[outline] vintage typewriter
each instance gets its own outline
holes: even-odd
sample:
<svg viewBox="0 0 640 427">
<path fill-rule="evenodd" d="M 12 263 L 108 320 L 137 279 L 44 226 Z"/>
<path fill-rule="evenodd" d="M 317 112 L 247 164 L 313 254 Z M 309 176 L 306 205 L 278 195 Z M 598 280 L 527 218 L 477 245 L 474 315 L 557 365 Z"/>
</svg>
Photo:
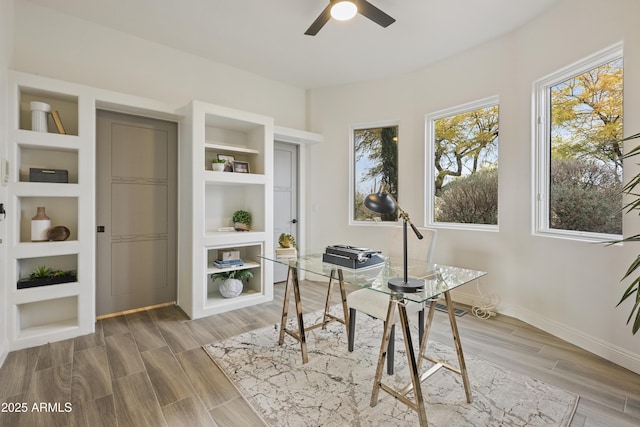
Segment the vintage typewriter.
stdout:
<svg viewBox="0 0 640 427">
<path fill-rule="evenodd" d="M 345 245 L 330 245 L 332 246 L 327 246 L 323 255 L 323 262 L 330 263 L 352 269 L 359 269 L 373 267 L 384 263 L 384 258 L 381 256 L 379 251 L 377 251 L 365 248 L 361 248 Z"/>
</svg>

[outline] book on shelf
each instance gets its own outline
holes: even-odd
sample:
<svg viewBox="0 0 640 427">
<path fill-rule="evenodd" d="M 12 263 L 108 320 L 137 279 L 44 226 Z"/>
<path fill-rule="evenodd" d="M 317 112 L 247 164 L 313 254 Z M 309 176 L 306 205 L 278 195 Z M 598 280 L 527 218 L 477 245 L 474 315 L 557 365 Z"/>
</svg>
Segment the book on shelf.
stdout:
<svg viewBox="0 0 640 427">
<path fill-rule="evenodd" d="M 240 259 L 236 259 L 238 260 L 217 260 L 213 261 L 213 265 L 216 267 L 220 268 L 239 267 L 244 265 L 244 261 Z"/>
<path fill-rule="evenodd" d="M 54 110 L 51 114 L 56 127 L 59 134 L 66 134 L 66 132 L 63 125 L 58 111 Z"/>
<path fill-rule="evenodd" d="M 287 248 L 285 248 L 279 247 L 275 249 L 276 255 L 276 257 L 283 258 L 293 258 L 297 257 L 297 251 L 295 247 Z"/>
</svg>

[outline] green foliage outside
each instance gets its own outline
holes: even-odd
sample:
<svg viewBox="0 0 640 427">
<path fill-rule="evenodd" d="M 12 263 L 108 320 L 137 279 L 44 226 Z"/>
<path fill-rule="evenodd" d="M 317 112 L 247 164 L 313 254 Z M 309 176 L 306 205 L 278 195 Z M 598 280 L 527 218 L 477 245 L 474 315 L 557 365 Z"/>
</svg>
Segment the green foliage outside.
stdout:
<svg viewBox="0 0 640 427">
<path fill-rule="evenodd" d="M 438 222 L 497 225 L 498 216 L 498 158 L 499 112 L 498 104 L 441 118 L 435 121 L 434 149 L 435 185 L 434 220 Z"/>
<path fill-rule="evenodd" d="M 549 222 L 550 228 L 557 229 L 579 231 L 591 231 L 596 230 L 601 233 L 612 234 L 622 234 L 621 195 L 622 185 L 616 171 L 611 167 L 598 162 L 579 159 L 552 160 Z"/>
<path fill-rule="evenodd" d="M 551 87 L 551 180 L 549 192 L 549 228 L 556 229 L 611 234 L 622 234 L 622 178 L 623 152 L 622 148 L 623 88 L 623 76 L 622 59 L 618 59 L 590 70 Z"/>
<path fill-rule="evenodd" d="M 437 222 L 442 222 L 476 224 L 497 224 L 498 206 L 498 173 L 497 168 L 486 168 L 468 176 L 457 178 L 442 188 L 440 197 L 436 198 L 436 209 L 435 218 Z"/>
<path fill-rule="evenodd" d="M 354 212 L 354 221 L 397 221 L 397 214 L 381 215 L 368 210 L 363 204 L 364 198 L 368 195 L 378 191 L 380 183 L 386 183 L 390 194 L 398 201 L 398 126 L 358 129 L 354 131 L 355 166 L 356 170 L 355 179 Z"/>
</svg>

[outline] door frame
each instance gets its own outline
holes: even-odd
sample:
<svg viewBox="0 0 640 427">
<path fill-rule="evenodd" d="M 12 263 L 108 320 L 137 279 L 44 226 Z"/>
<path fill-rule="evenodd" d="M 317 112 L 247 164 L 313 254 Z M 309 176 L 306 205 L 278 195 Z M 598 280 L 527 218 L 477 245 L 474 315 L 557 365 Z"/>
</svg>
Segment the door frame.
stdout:
<svg viewBox="0 0 640 427">
<path fill-rule="evenodd" d="M 323 141 L 322 135 L 310 132 L 278 126 L 274 126 L 274 142 L 279 142 L 298 146 L 298 176 L 297 195 L 298 225 L 297 229 L 298 235 L 296 241 L 298 248 L 304 250 L 306 246 L 307 225 L 306 216 L 307 209 L 306 190 L 307 184 L 306 182 L 307 156 L 306 152 L 309 145 L 320 143 Z"/>
<path fill-rule="evenodd" d="M 181 128 L 184 118 L 181 114 L 176 113 L 180 108 L 170 106 L 150 105 L 144 100 L 131 100 L 131 102 L 126 104 L 100 99 L 96 99 L 94 107 L 94 121 L 93 125 L 95 131 L 99 111 L 103 111 L 174 123 L 177 128 L 177 147 L 176 168 L 177 181 L 176 184 L 176 202 L 179 203 L 180 152 L 181 136 Z M 94 315 L 97 310 L 97 262 L 94 263 L 93 280 L 93 297 Z M 97 236 L 98 216 L 97 208 L 94 210 L 93 223 L 93 246 L 94 254 L 97 254 Z M 93 177 L 93 205 L 97 206 L 97 169 L 95 163 L 93 167 L 94 172 Z M 176 249 L 181 231 L 179 225 L 179 219 L 180 213 L 178 204 L 176 215 Z M 180 276 L 180 263 L 176 263 L 176 268 L 176 303 L 177 301 L 178 284 Z M 94 140 L 94 151 L 97 150 L 97 136 Z M 113 313 L 105 316 L 110 317 L 118 313 Z M 96 157 L 94 163 L 100 160 Z"/>
</svg>

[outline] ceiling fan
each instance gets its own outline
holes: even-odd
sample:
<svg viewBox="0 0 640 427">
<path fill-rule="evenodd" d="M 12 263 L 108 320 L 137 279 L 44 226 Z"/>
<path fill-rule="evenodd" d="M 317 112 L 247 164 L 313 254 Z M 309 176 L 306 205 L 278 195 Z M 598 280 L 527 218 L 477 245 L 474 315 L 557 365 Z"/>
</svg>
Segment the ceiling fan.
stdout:
<svg viewBox="0 0 640 427">
<path fill-rule="evenodd" d="M 339 20 L 346 20 L 350 19 L 358 13 L 362 15 L 385 28 L 395 22 L 395 19 L 365 0 L 329 0 L 330 3 L 321 13 L 306 31 L 305 35 L 315 36 L 326 23 L 332 18 Z"/>
</svg>

